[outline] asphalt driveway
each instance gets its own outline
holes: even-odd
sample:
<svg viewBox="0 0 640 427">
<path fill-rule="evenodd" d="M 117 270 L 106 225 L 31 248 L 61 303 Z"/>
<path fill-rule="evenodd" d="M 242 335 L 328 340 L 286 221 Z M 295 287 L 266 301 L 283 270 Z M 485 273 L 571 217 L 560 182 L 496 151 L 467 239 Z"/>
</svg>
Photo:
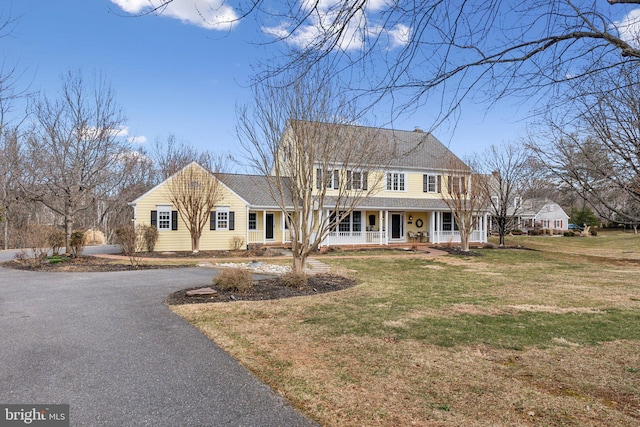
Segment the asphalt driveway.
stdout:
<svg viewBox="0 0 640 427">
<path fill-rule="evenodd" d="M 0 404 L 70 404 L 70 418 L 72 426 L 296 426 L 317 425 L 289 406 L 286 401 L 261 382 L 197 330 L 170 311 L 162 302 L 169 293 L 185 287 L 211 284 L 212 269 L 198 268 L 101 273 L 35 273 L 0 268 Z"/>
</svg>

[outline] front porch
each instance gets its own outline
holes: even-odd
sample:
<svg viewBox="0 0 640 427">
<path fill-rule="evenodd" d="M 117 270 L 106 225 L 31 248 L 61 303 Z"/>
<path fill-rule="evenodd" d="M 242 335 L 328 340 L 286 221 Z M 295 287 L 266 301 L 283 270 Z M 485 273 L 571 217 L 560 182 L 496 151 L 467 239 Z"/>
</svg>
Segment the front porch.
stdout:
<svg viewBox="0 0 640 427">
<path fill-rule="evenodd" d="M 453 243 L 460 243 L 460 234 L 450 212 L 438 211 L 426 211 L 358 210 L 352 212 L 349 216 L 339 223 L 334 231 L 321 243 L 320 247 L 333 246 L 364 246 L 379 245 L 432 243 L 430 244 Z M 246 241 L 248 245 L 255 244 L 288 244 L 292 239 L 282 212 L 273 210 L 250 210 L 247 216 L 248 220 Z M 471 235 L 470 242 L 477 243 L 485 243 L 487 239 L 487 215 L 476 217 L 477 228 Z M 331 210 L 325 210 L 322 214 L 327 216 L 331 215 Z"/>
<path fill-rule="evenodd" d="M 446 243 L 460 243 L 460 235 L 451 212 L 439 211 L 395 211 L 389 210 L 369 211 L 363 210 L 354 212 L 338 225 L 337 229 L 331 233 L 320 246 L 378 245 L 388 245 L 396 243 L 431 243 L 435 244 Z M 476 228 L 470 237 L 470 242 L 477 243 L 485 243 L 487 239 L 487 215 L 475 217 Z M 323 215 L 329 215 L 330 211 L 326 210 Z"/>
</svg>

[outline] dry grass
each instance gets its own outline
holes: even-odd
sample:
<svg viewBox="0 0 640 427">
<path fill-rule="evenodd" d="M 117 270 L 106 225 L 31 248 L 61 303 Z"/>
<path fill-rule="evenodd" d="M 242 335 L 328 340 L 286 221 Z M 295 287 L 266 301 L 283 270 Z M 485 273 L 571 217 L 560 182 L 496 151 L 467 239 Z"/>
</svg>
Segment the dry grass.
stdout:
<svg viewBox="0 0 640 427">
<path fill-rule="evenodd" d="M 563 253 L 563 238 L 546 238 L 558 244 L 544 251 L 488 250 L 483 257 L 443 257 L 436 259 L 337 259 L 325 261 L 353 274 L 361 284 L 337 293 L 287 300 L 172 307 L 294 404 L 325 426 L 562 426 L 640 426 L 640 264 L 625 264 L 615 257 L 572 246 L 569 251 L 583 250 L 601 259 L 595 267 L 587 257 Z M 640 237 L 629 243 L 632 251 L 640 245 Z M 606 247 L 608 237 L 598 238 Z"/>
</svg>

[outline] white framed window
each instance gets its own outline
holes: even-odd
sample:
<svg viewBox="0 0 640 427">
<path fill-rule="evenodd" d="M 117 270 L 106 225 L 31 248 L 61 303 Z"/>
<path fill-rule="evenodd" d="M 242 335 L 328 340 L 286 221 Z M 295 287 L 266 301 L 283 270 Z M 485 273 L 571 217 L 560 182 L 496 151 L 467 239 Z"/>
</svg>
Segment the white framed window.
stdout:
<svg viewBox="0 0 640 427">
<path fill-rule="evenodd" d="M 353 211 L 342 220 L 338 225 L 338 232 L 358 232 L 362 231 L 362 215 L 361 211 Z"/>
<path fill-rule="evenodd" d="M 216 210 L 216 229 L 221 230 L 229 230 L 229 207 L 217 207 Z"/>
<path fill-rule="evenodd" d="M 521 197 L 516 196 L 515 198 L 514 196 L 514 208 L 518 208 L 521 207 L 522 202 Z"/>
<path fill-rule="evenodd" d="M 257 213 L 253 212 L 251 212 L 249 213 L 248 224 L 248 229 L 253 231 L 257 230 Z"/>
<path fill-rule="evenodd" d="M 450 194 L 466 194 L 466 177 L 462 176 L 448 176 L 448 190 Z"/>
<path fill-rule="evenodd" d="M 423 192 L 434 193 L 438 192 L 438 184 L 437 186 L 438 176 L 436 175 L 424 174 L 423 177 Z"/>
<path fill-rule="evenodd" d="M 157 228 L 159 231 L 164 230 L 171 230 L 171 206 L 157 206 Z"/>
<path fill-rule="evenodd" d="M 406 181 L 405 173 L 399 172 L 387 172 L 387 191 L 405 191 L 405 179 Z"/>
<path fill-rule="evenodd" d="M 452 230 L 458 231 L 458 226 L 451 212 L 443 212 L 442 217 L 442 230 L 445 231 L 454 231 Z"/>
<path fill-rule="evenodd" d="M 326 176 L 323 176 L 323 169 L 317 167 L 316 172 L 316 189 L 322 189 L 322 180 L 325 179 L 325 184 L 327 189 L 339 189 L 340 181 L 340 170 L 328 170 Z"/>
<path fill-rule="evenodd" d="M 364 171 L 357 171 L 347 170 L 346 175 L 347 173 L 347 183 L 348 189 L 357 190 L 368 190 L 368 172 Z"/>
</svg>

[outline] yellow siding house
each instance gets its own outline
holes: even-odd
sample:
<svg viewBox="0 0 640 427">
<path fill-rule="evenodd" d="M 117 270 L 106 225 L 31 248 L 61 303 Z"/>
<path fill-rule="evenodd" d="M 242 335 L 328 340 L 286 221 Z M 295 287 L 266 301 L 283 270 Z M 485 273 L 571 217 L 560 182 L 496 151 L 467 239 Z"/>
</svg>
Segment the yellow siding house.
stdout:
<svg viewBox="0 0 640 427">
<path fill-rule="evenodd" d="M 371 182 L 381 182 L 373 195 L 364 199 L 346 219 L 339 223 L 321 245 L 387 245 L 391 243 L 429 242 L 436 243 L 459 242 L 460 237 L 450 209 L 443 199 L 443 189 L 452 186 L 471 186 L 471 169 L 431 134 L 420 131 L 402 131 L 376 128 L 376 140 L 393 147 L 394 156 L 384 165 L 370 165 L 368 170 L 333 170 L 330 177 L 321 177 L 322 170 L 317 169 L 316 185 L 328 178 L 334 190 L 343 185 L 366 187 Z M 222 196 L 215 209 L 210 212 L 210 225 L 203 231 L 200 241 L 200 250 L 228 250 L 242 240 L 243 245 L 262 244 L 286 244 L 290 238 L 284 215 L 271 195 L 267 180 L 261 175 L 232 174 L 214 174 L 214 178 L 220 182 Z M 179 213 L 169 200 L 168 184 L 170 177 L 132 202 L 135 224 L 155 225 L 160 232 L 155 251 L 191 251 L 190 234 Z M 481 215 L 476 220 L 476 226 L 470 242 L 486 242 L 487 215 Z M 330 216 L 335 207 L 331 205 L 331 190 L 327 190 L 324 208 L 315 214 Z M 355 130 L 362 129 L 362 135 L 370 135 L 372 128 L 354 126 Z M 373 180 L 374 174 L 384 174 L 381 180 Z M 201 167 L 194 163 L 187 167 Z"/>
</svg>

